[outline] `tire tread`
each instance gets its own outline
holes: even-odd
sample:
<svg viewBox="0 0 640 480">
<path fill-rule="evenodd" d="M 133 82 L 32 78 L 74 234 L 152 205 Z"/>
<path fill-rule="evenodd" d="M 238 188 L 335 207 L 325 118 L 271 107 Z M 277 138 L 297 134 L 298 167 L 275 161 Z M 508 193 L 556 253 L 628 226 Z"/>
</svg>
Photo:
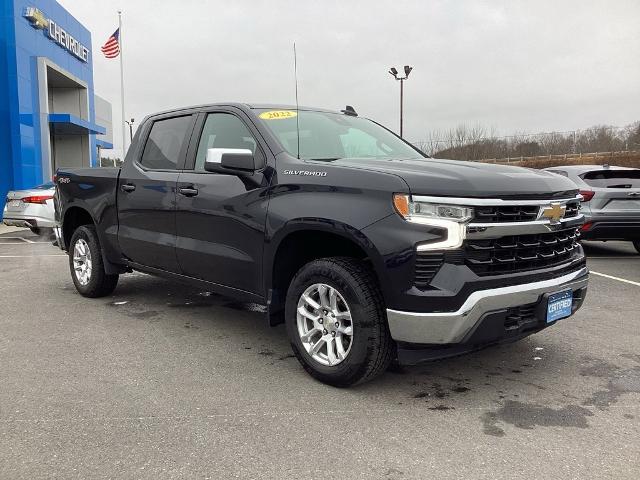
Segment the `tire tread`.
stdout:
<svg viewBox="0 0 640 480">
<path fill-rule="evenodd" d="M 74 231 L 69 248 L 69 258 L 71 274 L 76 288 L 81 295 L 91 298 L 97 298 L 107 296 L 111 294 L 117 286 L 119 275 L 117 274 L 110 275 L 105 273 L 103 258 L 100 244 L 96 229 L 94 225 L 83 225 Z M 97 251 L 92 251 L 92 277 L 88 285 L 83 286 L 78 283 L 73 270 L 73 250 L 76 240 L 83 235 L 88 242 L 91 250 L 93 246 Z"/>
<path fill-rule="evenodd" d="M 341 380 L 336 379 L 328 380 L 326 376 L 317 372 L 305 361 L 299 357 L 300 362 L 309 374 L 327 383 L 340 387 L 350 386 L 366 382 L 383 373 L 396 355 L 395 344 L 392 339 L 388 327 L 383 298 L 377 279 L 369 266 L 363 261 L 349 257 L 328 257 L 312 261 L 302 267 L 292 280 L 291 285 L 296 284 L 297 278 L 309 268 L 316 268 L 327 273 L 334 272 L 342 276 L 350 277 L 352 287 L 358 290 L 363 299 L 362 306 L 365 318 L 371 319 L 375 322 L 370 332 L 368 347 L 368 354 L 363 365 L 348 378 Z M 303 354 L 295 352 L 299 356 Z"/>
</svg>

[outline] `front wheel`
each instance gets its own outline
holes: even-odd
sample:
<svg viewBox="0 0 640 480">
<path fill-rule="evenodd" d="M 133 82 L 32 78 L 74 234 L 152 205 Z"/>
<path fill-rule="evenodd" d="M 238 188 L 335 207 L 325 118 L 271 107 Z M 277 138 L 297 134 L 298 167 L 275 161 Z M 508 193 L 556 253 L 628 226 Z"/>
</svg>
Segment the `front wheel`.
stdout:
<svg viewBox="0 0 640 480">
<path fill-rule="evenodd" d="M 635 240 L 634 242 L 633 240 L 633 245 L 639 254 L 640 254 L 640 240 Z"/>
<path fill-rule="evenodd" d="M 385 371 L 395 354 L 394 344 L 389 332 L 382 297 L 376 278 L 365 263 L 351 258 L 334 257 L 313 261 L 302 267 L 292 280 L 286 298 L 286 327 L 293 351 L 305 370 L 313 377 L 327 384 L 344 387 L 370 380 Z"/>
<path fill-rule="evenodd" d="M 118 281 L 118 274 L 110 275 L 105 272 L 99 240 L 94 225 L 85 225 L 80 227 L 73 233 L 69 248 L 69 264 L 73 281 L 78 292 L 85 297 L 95 298 L 110 295 L 114 290 Z"/>
</svg>

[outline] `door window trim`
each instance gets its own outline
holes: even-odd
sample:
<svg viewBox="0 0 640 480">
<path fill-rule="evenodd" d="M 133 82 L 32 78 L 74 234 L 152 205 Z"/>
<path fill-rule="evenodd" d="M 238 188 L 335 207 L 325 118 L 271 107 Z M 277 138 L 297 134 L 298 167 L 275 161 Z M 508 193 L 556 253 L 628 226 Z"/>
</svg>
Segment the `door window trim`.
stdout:
<svg viewBox="0 0 640 480">
<path fill-rule="evenodd" d="M 155 117 L 149 121 L 143 133 L 143 139 L 144 139 L 135 155 L 133 163 L 139 169 L 146 172 L 179 172 L 184 170 L 186 159 L 197 118 L 199 114 L 196 112 L 173 112 L 169 114 L 162 115 Z M 152 129 L 156 122 L 182 117 L 191 117 L 189 125 L 187 127 L 181 148 L 178 156 L 178 160 L 174 169 L 156 169 L 145 166 L 140 162 L 146 148 Z"/>
<path fill-rule="evenodd" d="M 267 155 L 268 150 L 260 133 L 252 123 L 243 118 L 241 114 L 233 110 L 225 108 L 217 108 L 213 109 L 202 110 L 197 113 L 197 118 L 195 121 L 184 164 L 183 171 L 190 173 L 201 174 L 216 174 L 215 172 L 211 172 L 199 170 L 195 171 L 196 156 L 208 114 L 228 114 L 237 118 L 247 129 L 251 134 L 256 144 L 256 150 L 259 149 L 264 159 L 264 165 L 256 172 L 261 172 L 270 164 Z"/>
</svg>

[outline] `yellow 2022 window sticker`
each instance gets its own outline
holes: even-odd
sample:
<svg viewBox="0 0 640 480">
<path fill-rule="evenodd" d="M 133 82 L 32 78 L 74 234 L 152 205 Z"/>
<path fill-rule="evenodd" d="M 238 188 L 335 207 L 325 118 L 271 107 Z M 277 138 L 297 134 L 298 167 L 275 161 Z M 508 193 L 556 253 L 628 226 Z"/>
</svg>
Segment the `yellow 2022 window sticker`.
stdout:
<svg viewBox="0 0 640 480">
<path fill-rule="evenodd" d="M 293 111 L 283 110 L 277 111 L 266 111 L 259 114 L 259 118 L 266 120 L 270 120 L 283 119 L 292 118 L 297 116 L 297 112 Z"/>
</svg>

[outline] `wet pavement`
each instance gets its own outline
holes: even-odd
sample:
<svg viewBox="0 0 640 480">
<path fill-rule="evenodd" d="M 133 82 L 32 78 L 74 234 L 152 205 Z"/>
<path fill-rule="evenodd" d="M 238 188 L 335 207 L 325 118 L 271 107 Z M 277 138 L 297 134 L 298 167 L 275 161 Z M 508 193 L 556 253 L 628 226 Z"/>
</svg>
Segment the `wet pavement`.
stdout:
<svg viewBox="0 0 640 480">
<path fill-rule="evenodd" d="M 629 245 L 618 242 L 588 244 L 589 266 L 595 272 L 635 283 L 593 274 L 586 303 L 577 315 L 518 343 L 492 348 L 474 354 L 415 367 L 392 370 L 371 383 L 349 389 L 333 389 L 311 379 L 292 356 L 283 327 L 268 328 L 260 305 L 238 303 L 220 296 L 142 274 L 124 275 L 112 297 L 90 300 L 77 295 L 70 278 L 67 257 L 44 240 L 24 232 L 0 234 L 0 281 L 2 285 L 0 324 L 0 478 L 313 478 L 317 477 L 395 479 L 432 478 L 638 478 L 640 466 L 640 257 Z"/>
</svg>

